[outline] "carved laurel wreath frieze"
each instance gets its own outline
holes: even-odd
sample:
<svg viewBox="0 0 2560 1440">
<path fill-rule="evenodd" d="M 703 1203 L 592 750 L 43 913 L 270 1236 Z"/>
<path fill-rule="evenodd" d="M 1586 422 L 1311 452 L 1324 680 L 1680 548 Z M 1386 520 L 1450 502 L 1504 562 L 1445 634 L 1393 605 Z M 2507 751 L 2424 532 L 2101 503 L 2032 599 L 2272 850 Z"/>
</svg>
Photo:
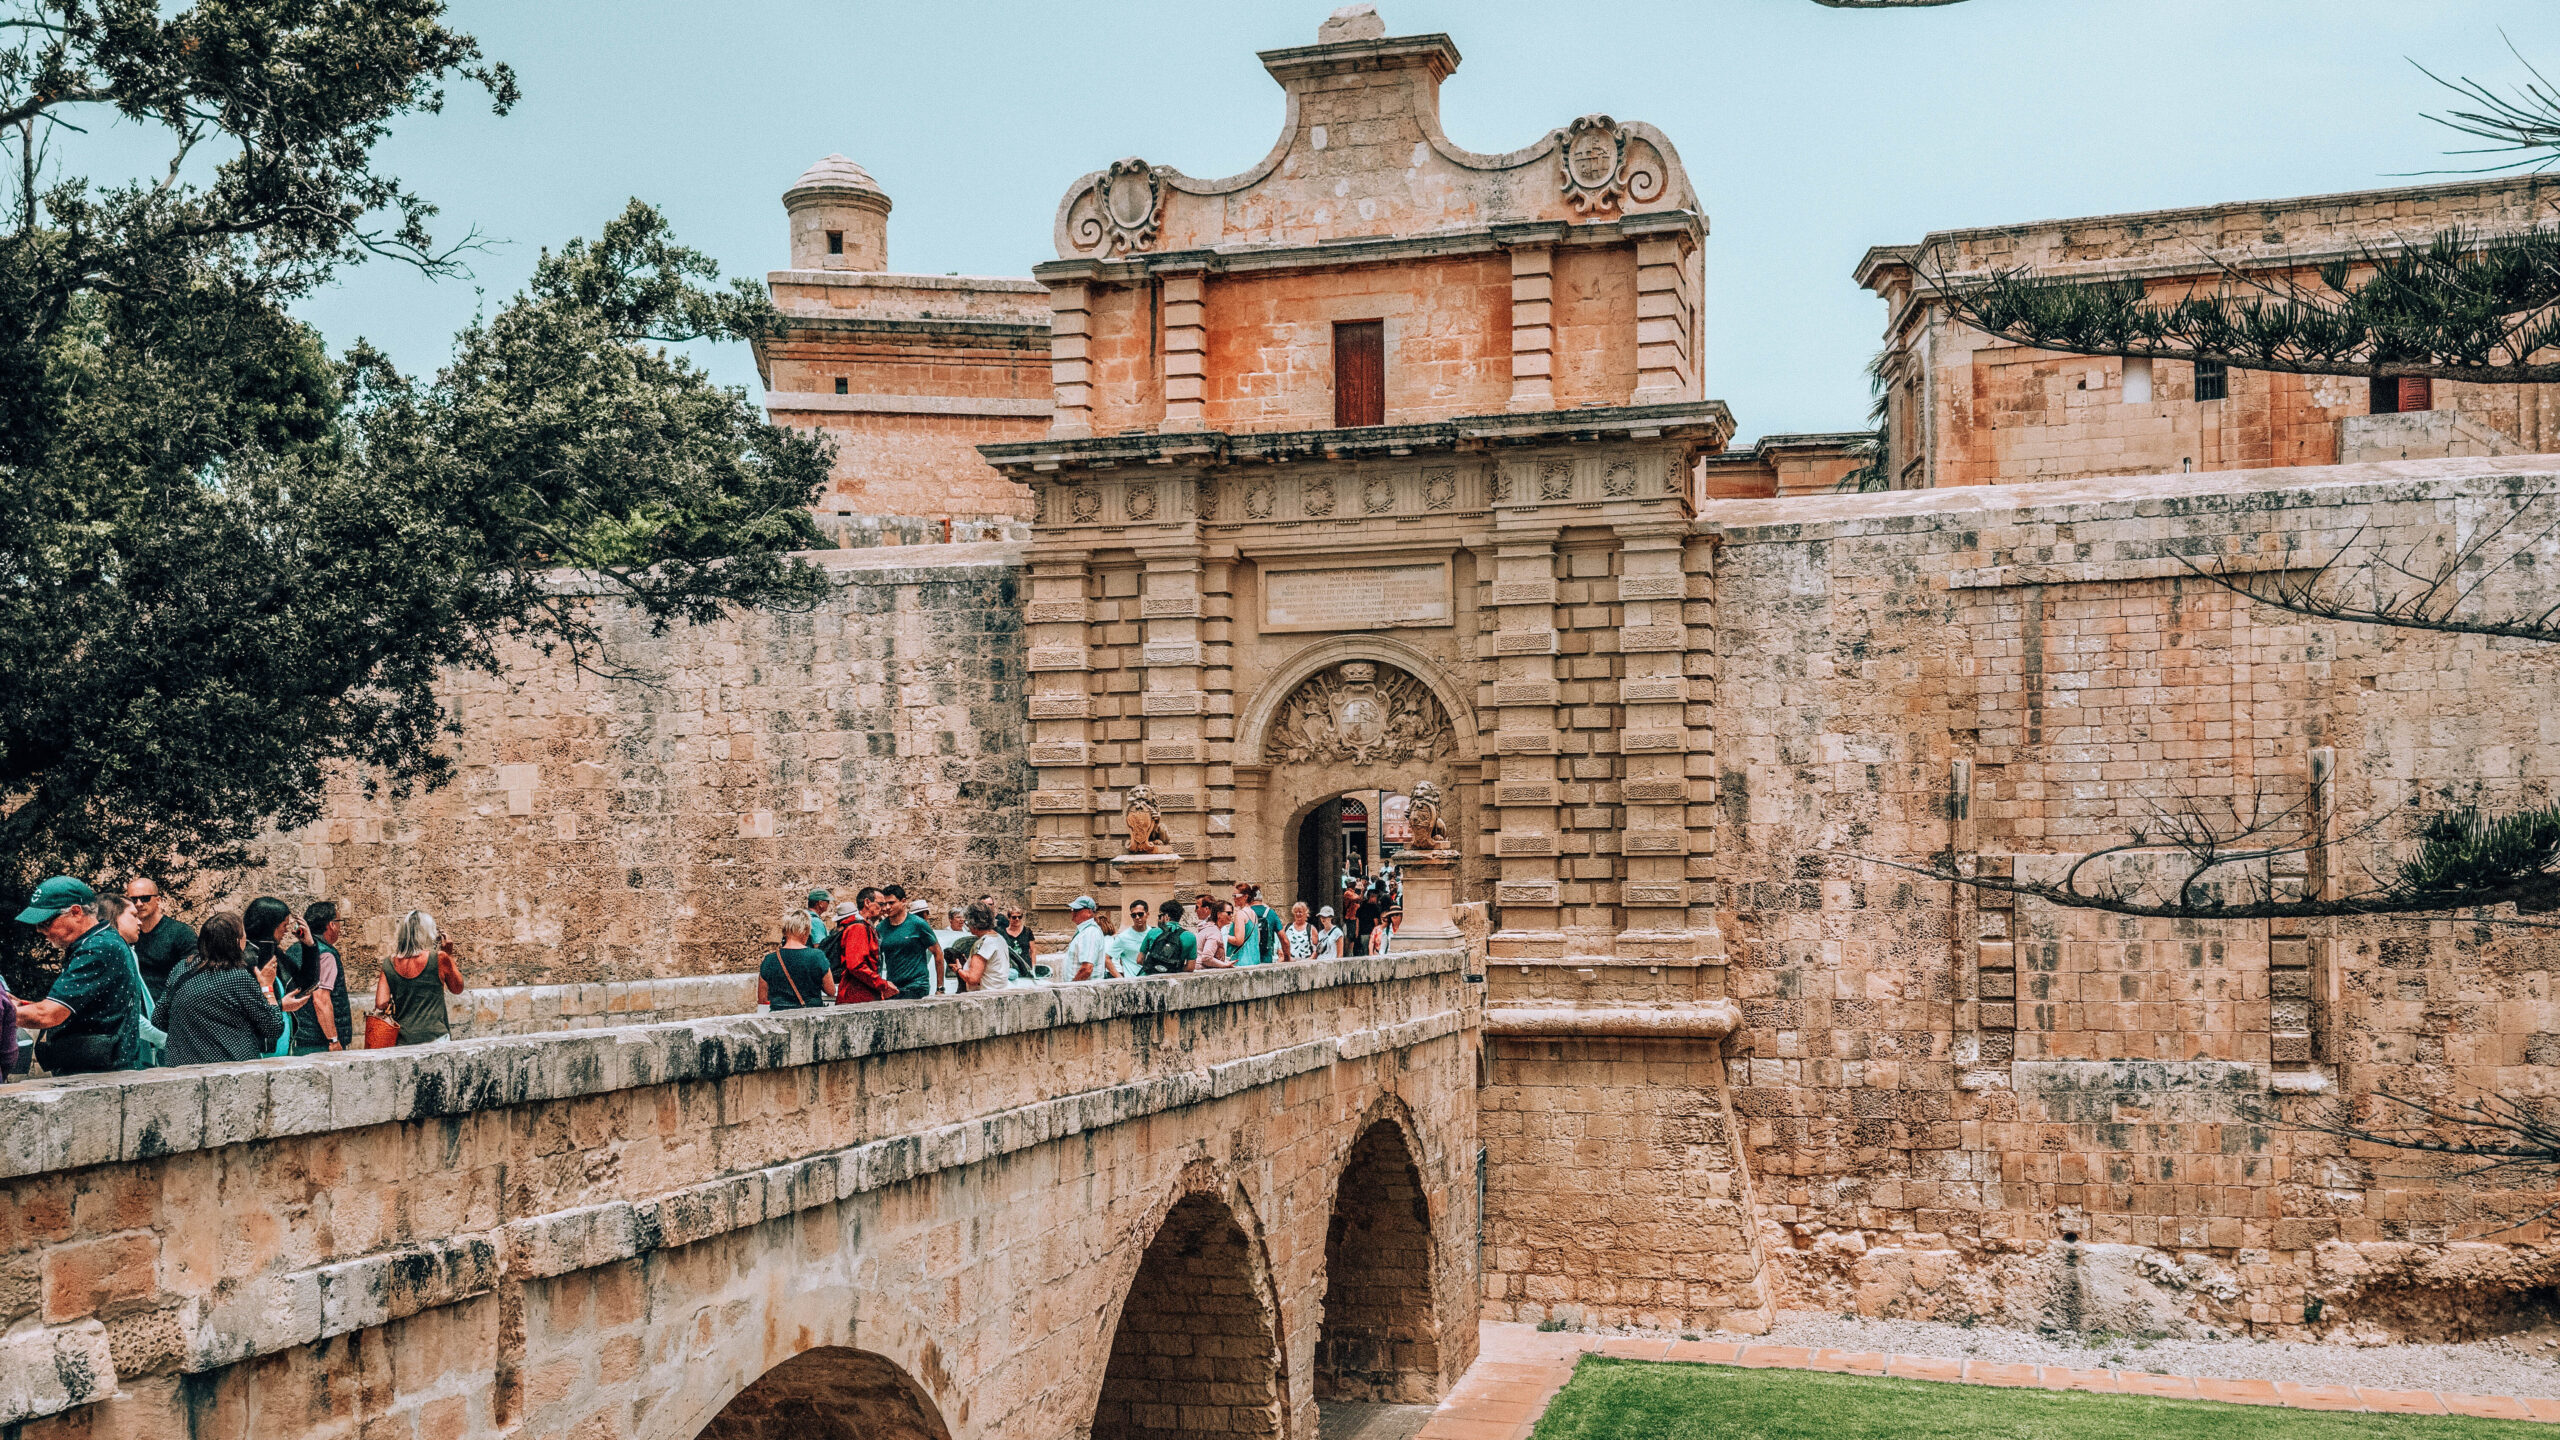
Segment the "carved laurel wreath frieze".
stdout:
<svg viewBox="0 0 2560 1440">
<path fill-rule="evenodd" d="M 1265 741 L 1265 753 L 1273 761 L 1364 764 L 1436 759 L 1454 748 L 1453 730 L 1447 712 L 1426 685 L 1406 671 L 1366 661 L 1351 661 L 1321 672 L 1302 683 L 1279 707 Z"/>
<path fill-rule="evenodd" d="M 1307 479 L 1302 494 L 1302 509 L 1310 517 L 1330 517 L 1333 513 L 1336 504 L 1333 478 L 1326 475 L 1318 475 Z"/>
<path fill-rule="evenodd" d="M 1127 490 L 1124 501 L 1124 511 L 1129 521 L 1146 521 L 1154 518 L 1158 508 L 1158 493 L 1153 485 L 1133 485 Z"/>
<path fill-rule="evenodd" d="M 1636 467 L 1633 461 L 1616 461 L 1608 466 L 1604 477 L 1603 490 L 1606 495 L 1615 498 L 1633 497 L 1637 488 Z"/>
<path fill-rule="evenodd" d="M 1660 197 L 1667 182 L 1667 167 L 1655 146 L 1604 114 L 1582 115 L 1557 132 L 1562 195 L 1578 214 L 1596 214 L 1618 208 L 1625 202 L 1647 203 Z"/>
</svg>

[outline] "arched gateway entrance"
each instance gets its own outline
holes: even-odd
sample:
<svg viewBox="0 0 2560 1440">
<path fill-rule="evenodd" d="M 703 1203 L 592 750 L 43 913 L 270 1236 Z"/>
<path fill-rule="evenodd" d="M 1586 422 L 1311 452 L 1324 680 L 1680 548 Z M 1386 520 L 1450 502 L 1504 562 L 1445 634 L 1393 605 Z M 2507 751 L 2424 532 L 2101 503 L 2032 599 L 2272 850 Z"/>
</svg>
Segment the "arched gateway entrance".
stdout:
<svg viewBox="0 0 2560 1440">
<path fill-rule="evenodd" d="M 1265 683 L 1239 729 L 1239 875 L 1265 885 L 1267 898 L 1285 913 L 1291 900 L 1339 905 L 1337 883 L 1351 839 L 1361 840 L 1365 854 L 1375 855 L 1382 826 L 1378 798 L 1408 793 L 1427 780 L 1456 801 L 1453 832 L 1463 826 L 1473 798 L 1474 738 L 1457 685 L 1430 656 L 1384 637 L 1366 636 L 1323 641 L 1296 656 Z"/>
</svg>

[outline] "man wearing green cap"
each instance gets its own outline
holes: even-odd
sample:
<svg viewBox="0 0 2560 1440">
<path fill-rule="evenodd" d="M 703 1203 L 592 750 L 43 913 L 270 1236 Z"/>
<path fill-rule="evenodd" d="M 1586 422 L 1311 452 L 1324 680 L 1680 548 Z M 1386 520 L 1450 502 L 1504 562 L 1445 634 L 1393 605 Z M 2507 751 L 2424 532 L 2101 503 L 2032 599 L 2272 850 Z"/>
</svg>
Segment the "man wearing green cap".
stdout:
<svg viewBox="0 0 2560 1440">
<path fill-rule="evenodd" d="M 130 1069 L 138 1063 L 139 1018 L 135 961 L 114 928 L 97 922 L 93 889 L 75 878 L 59 876 L 42 881 L 17 919 L 37 928 L 47 942 L 66 952 L 64 965 L 43 1001 L 16 1001 L 20 1024 L 48 1031 L 36 1048 L 36 1060 L 48 1073 L 61 1075 Z"/>
<path fill-rule="evenodd" d="M 831 894 L 826 888 L 814 888 L 807 893 L 804 907 L 809 914 L 812 922 L 810 944 L 812 948 L 820 947 L 831 932 L 828 920 L 828 912 L 831 902 Z"/>
</svg>

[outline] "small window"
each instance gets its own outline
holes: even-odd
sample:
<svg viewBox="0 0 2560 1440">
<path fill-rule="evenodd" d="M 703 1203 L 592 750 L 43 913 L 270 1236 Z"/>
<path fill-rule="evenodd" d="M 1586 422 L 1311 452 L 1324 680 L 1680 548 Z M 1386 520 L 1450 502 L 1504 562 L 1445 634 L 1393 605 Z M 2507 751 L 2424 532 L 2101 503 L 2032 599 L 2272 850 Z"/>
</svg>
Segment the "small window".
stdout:
<svg viewBox="0 0 2560 1440">
<path fill-rule="evenodd" d="M 2225 362 L 2200 360 L 2194 366 L 2194 398 L 2199 401 L 2218 401 L 2226 398 L 2228 391 L 2228 371 Z"/>
<path fill-rule="evenodd" d="M 2432 380 L 2428 377 L 2376 377 L 2370 383 L 2369 411 L 2373 414 L 2414 413 L 2432 409 Z"/>
<path fill-rule="evenodd" d="M 849 394 L 848 378 L 839 376 L 834 378 L 834 393 L 840 395 Z"/>
<path fill-rule="evenodd" d="M 844 253 L 844 239 L 843 232 L 839 230 L 831 230 L 826 232 L 827 240 L 827 253 L 834 255 L 840 255 Z"/>
<path fill-rule="evenodd" d="M 1372 426 L 1384 424 L 1383 321 L 1340 322 L 1334 326 L 1336 425 L 1340 427 Z"/>
</svg>

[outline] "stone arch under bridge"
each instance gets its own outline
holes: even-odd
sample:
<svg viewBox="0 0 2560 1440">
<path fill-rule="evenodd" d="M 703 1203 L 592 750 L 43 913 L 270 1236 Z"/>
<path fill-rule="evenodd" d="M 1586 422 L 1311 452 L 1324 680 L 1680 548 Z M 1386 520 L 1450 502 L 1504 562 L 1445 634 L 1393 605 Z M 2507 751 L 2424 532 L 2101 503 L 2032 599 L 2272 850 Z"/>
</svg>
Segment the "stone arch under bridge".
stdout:
<svg viewBox="0 0 2560 1440">
<path fill-rule="evenodd" d="M 1417 782 L 1430 781 L 1452 799 L 1451 834 L 1473 834 L 1478 739 L 1465 687 L 1448 665 L 1420 649 L 1384 635 L 1351 635 L 1321 640 L 1294 654 L 1262 684 L 1243 708 L 1238 725 L 1236 817 L 1238 875 L 1273 887 L 1296 874 L 1298 828 L 1315 809 L 1348 792 L 1371 790 L 1408 794 Z M 1285 910 L 1276 889 L 1268 895 Z"/>
</svg>

